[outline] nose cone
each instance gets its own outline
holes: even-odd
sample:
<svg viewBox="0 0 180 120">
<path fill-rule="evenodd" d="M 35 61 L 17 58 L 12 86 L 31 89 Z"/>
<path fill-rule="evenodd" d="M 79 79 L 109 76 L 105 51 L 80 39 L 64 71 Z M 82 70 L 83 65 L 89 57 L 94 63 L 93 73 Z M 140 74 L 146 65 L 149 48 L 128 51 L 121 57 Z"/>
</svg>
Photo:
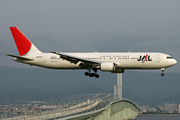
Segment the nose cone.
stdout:
<svg viewBox="0 0 180 120">
<path fill-rule="evenodd" d="M 174 66 L 177 62 L 174 58 L 173 63 Z"/>
</svg>

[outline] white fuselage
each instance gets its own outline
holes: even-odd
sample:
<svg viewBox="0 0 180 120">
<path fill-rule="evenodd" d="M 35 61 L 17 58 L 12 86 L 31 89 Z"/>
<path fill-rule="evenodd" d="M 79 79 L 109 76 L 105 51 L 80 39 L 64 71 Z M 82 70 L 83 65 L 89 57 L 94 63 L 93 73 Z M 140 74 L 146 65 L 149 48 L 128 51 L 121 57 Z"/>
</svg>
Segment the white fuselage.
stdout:
<svg viewBox="0 0 180 120">
<path fill-rule="evenodd" d="M 109 53 L 111 52 L 103 53 L 99 53 L 93 52 L 95 53 L 67 53 L 65 54 L 71 55 L 82 58 L 90 60 L 94 60 L 102 62 L 112 62 L 116 63 L 116 68 L 123 69 L 157 69 L 166 68 L 174 65 L 178 62 L 174 59 L 169 55 L 162 53 L 156 53 L 150 52 L 152 53 L 138 52 L 140 53 L 134 52 L 123 52 Z M 37 54 L 33 54 L 22 56 L 28 58 L 33 59 L 33 61 L 27 61 L 19 60 L 18 58 L 14 58 L 15 61 L 24 63 L 37 66 L 55 69 L 80 69 L 77 64 L 72 63 L 66 60 L 64 60 L 58 55 L 51 53 L 41 53 Z"/>
<path fill-rule="evenodd" d="M 60 53 L 53 51 L 50 52 L 52 53 L 44 53 L 37 49 L 35 45 L 16 27 L 10 27 L 11 32 L 17 47 L 20 56 L 9 54 L 5 54 L 8 56 L 14 57 L 15 61 L 31 65 L 54 69 L 85 69 L 89 71 L 84 73 L 85 75 L 86 76 L 99 78 L 99 75 L 97 74 L 97 70 L 105 71 L 115 73 L 123 73 L 125 69 L 161 69 L 162 73 L 161 72 L 161 76 L 164 76 L 164 70 L 168 67 L 175 65 L 178 62 L 169 55 L 163 53 L 149 52 L 150 53 L 142 52 L 132 52 L 134 53 L 128 52 L 118 52 L 112 53 L 114 52 L 100 53 L 95 52 L 93 53 Z M 95 73 L 91 73 L 91 70 L 95 71 L 93 72 Z"/>
</svg>

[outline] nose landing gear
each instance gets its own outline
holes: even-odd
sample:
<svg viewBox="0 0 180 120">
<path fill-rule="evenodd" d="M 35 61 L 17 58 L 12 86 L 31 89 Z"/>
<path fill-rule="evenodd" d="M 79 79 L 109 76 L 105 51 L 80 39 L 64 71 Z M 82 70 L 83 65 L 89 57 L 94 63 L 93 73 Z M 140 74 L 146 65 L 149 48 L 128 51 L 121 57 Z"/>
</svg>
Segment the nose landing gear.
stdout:
<svg viewBox="0 0 180 120">
<path fill-rule="evenodd" d="M 162 73 L 160 74 L 163 78 L 164 74 L 163 72 L 165 71 L 165 68 L 161 68 Z"/>
<path fill-rule="evenodd" d="M 159 74 L 163 77 L 164 75 L 164 73 Z"/>
</svg>

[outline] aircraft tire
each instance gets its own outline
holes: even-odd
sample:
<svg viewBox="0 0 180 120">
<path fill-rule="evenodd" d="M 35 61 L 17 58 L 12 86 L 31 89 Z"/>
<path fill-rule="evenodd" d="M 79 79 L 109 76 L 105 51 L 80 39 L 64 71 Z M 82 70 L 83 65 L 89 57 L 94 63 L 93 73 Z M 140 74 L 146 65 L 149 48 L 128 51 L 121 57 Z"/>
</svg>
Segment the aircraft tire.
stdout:
<svg viewBox="0 0 180 120">
<path fill-rule="evenodd" d="M 92 73 L 89 73 L 89 77 L 93 77 Z"/>
<path fill-rule="evenodd" d="M 159 74 L 163 77 L 164 75 L 164 73 Z"/>
<path fill-rule="evenodd" d="M 93 78 L 96 74 L 94 73 L 92 73 Z"/>
<path fill-rule="evenodd" d="M 87 76 L 90 74 L 87 72 L 85 72 L 84 75 Z"/>
<path fill-rule="evenodd" d="M 94 77 L 99 78 L 99 75 L 97 74 L 94 75 L 96 76 Z"/>
</svg>

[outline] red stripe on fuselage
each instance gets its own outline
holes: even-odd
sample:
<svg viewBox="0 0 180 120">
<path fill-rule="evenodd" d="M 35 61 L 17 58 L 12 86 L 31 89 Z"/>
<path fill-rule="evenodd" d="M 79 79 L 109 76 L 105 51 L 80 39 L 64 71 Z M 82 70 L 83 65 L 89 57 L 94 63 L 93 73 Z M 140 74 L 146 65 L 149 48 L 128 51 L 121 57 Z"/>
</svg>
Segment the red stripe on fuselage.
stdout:
<svg viewBox="0 0 180 120">
<path fill-rule="evenodd" d="M 24 55 L 29 51 L 31 47 L 31 43 L 25 35 L 16 27 L 10 27 L 10 29 L 11 31 L 15 42 L 20 55 L 20 56 Z"/>
<path fill-rule="evenodd" d="M 147 60 L 148 56 L 148 54 L 146 54 L 146 58 L 143 62 L 143 63 Z"/>
</svg>

